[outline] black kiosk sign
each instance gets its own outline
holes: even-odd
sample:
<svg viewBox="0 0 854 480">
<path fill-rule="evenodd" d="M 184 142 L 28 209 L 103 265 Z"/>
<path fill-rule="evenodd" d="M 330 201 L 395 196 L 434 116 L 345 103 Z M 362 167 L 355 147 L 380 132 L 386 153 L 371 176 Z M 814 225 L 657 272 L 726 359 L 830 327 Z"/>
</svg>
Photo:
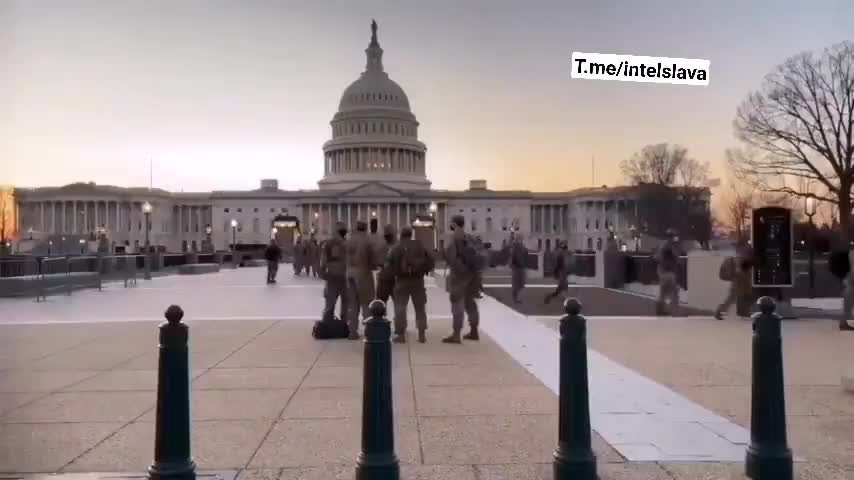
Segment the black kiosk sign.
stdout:
<svg viewBox="0 0 854 480">
<path fill-rule="evenodd" d="M 793 228 L 791 210 L 779 207 L 766 207 L 753 210 L 752 227 L 752 245 L 756 261 L 753 271 L 753 286 L 766 288 L 787 287 L 792 287 L 794 282 L 793 267 Z"/>
</svg>

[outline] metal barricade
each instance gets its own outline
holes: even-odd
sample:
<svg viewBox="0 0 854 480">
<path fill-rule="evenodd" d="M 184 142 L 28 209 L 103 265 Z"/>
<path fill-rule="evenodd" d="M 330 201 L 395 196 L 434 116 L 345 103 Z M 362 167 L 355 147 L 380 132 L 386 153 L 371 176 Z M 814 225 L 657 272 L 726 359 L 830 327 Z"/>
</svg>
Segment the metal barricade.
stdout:
<svg viewBox="0 0 854 480">
<path fill-rule="evenodd" d="M 47 294 L 56 290 L 64 290 L 68 296 L 71 292 L 68 283 L 68 258 L 63 256 L 61 257 L 43 257 L 40 264 L 40 270 L 38 282 L 38 288 L 36 292 L 36 301 L 40 301 L 40 299 L 46 299 Z"/>
<path fill-rule="evenodd" d="M 0 297 L 25 296 L 31 295 L 38 288 L 39 268 L 38 258 L 34 257 L 7 257 L 5 258 L 0 258 Z"/>
<path fill-rule="evenodd" d="M 68 294 L 76 287 L 98 286 L 99 292 L 102 288 L 101 275 L 99 267 L 99 257 L 95 256 L 79 256 L 68 258 Z"/>
</svg>

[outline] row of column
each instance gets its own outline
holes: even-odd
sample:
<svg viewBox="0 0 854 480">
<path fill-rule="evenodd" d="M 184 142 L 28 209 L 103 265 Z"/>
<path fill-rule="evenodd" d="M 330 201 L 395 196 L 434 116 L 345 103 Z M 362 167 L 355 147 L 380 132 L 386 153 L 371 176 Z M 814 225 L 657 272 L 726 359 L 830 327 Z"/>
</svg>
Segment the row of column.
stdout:
<svg viewBox="0 0 854 480">
<path fill-rule="evenodd" d="M 558 233 L 565 233 L 569 231 L 569 205 L 533 205 L 531 208 L 532 231 L 535 233 L 549 234 Z"/>
<path fill-rule="evenodd" d="M 348 230 L 353 230 L 357 221 L 362 220 L 369 224 L 371 219 L 376 219 L 380 234 L 385 225 L 390 224 L 399 232 L 402 227 L 411 224 L 417 214 L 425 215 L 430 214 L 430 202 L 419 203 L 346 203 L 324 204 L 303 204 L 301 223 L 305 232 L 315 227 L 322 236 L 330 235 L 333 231 L 335 223 L 339 221 L 343 222 L 348 226 Z M 446 205 L 437 203 L 436 221 L 440 231 L 446 214 Z"/>
<path fill-rule="evenodd" d="M 141 223 L 143 217 L 142 202 L 96 201 L 47 201 L 45 202 L 25 202 L 19 205 L 18 227 L 20 232 L 25 233 L 32 229 L 36 231 L 57 234 L 82 234 L 91 232 L 100 226 L 112 231 L 130 231 L 135 228 L 140 231 L 143 227 Z"/>
<path fill-rule="evenodd" d="M 389 172 L 404 173 L 426 175 L 424 153 L 407 149 L 387 148 L 350 148 L 325 153 L 325 174 L 384 171 Z"/>
</svg>

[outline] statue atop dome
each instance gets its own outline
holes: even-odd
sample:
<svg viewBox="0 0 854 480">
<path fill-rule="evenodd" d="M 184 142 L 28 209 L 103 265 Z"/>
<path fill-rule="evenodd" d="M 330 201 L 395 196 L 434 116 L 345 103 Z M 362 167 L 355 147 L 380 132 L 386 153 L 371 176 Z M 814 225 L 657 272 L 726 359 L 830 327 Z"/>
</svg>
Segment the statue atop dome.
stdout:
<svg viewBox="0 0 854 480">
<path fill-rule="evenodd" d="M 373 18 L 372 20 L 371 27 L 372 33 L 370 46 L 373 47 L 377 47 L 379 46 L 377 38 L 377 30 L 378 26 L 375 20 Z"/>
</svg>

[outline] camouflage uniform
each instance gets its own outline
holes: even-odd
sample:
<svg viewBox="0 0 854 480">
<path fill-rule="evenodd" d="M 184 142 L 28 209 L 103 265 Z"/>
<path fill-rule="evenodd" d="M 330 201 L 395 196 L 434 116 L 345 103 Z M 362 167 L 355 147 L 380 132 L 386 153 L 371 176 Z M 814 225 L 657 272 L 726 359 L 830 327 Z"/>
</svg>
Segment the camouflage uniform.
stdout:
<svg viewBox="0 0 854 480">
<path fill-rule="evenodd" d="M 320 246 L 315 236 L 313 235 L 309 238 L 308 247 L 308 265 L 311 269 L 311 274 L 316 278 L 318 277 L 318 273 L 320 261 Z"/>
<path fill-rule="evenodd" d="M 386 258 L 396 239 L 396 233 L 395 228 L 391 225 L 384 226 L 384 239 L 373 242 L 374 250 L 374 258 L 379 269 L 376 276 L 376 298 L 387 303 L 392 294 L 395 280 L 394 272 L 385 267 L 385 262 Z"/>
<path fill-rule="evenodd" d="M 346 244 L 346 262 L 348 318 L 351 339 L 358 339 L 359 320 L 370 316 L 369 307 L 370 302 L 375 299 L 375 289 L 373 271 L 376 263 L 373 259 L 373 250 L 370 240 L 367 235 L 367 225 L 362 221 L 357 221 L 356 226 L 356 231 L 352 233 Z"/>
<path fill-rule="evenodd" d="M 463 246 L 472 239 L 464 233 L 463 217 L 456 215 L 451 219 L 454 229 L 445 251 L 445 261 L 451 272 L 446 280 L 451 304 L 453 334 L 443 339 L 443 343 L 461 343 L 460 334 L 463 324 L 464 316 L 467 316 L 471 331 L 464 338 L 472 340 L 478 340 L 479 313 L 476 298 L 478 294 L 478 273 L 470 270 L 463 260 Z"/>
<path fill-rule="evenodd" d="M 677 277 L 678 259 L 680 254 L 675 234 L 671 234 L 671 238 L 666 241 L 660 248 L 654 257 L 658 263 L 657 270 L 659 281 L 659 294 L 656 307 L 656 312 L 658 315 L 673 314 L 679 305 L 679 289 Z M 668 302 L 670 305 L 668 309 Z"/>
<path fill-rule="evenodd" d="M 424 343 L 426 339 L 427 320 L 426 307 L 427 300 L 424 277 L 435 265 L 435 259 L 433 255 L 420 241 L 412 239 L 412 228 L 407 226 L 402 229 L 400 242 L 391 247 L 385 263 L 384 270 L 394 274 L 393 296 L 394 300 L 394 319 L 395 343 L 404 343 L 407 326 L 407 306 L 411 298 L 415 312 L 415 321 L 419 336 L 419 342 Z M 424 271 L 412 271 L 413 265 L 422 265 Z"/>
<path fill-rule="evenodd" d="M 847 322 L 851 319 L 852 311 L 854 308 L 854 250 L 848 251 L 849 264 L 852 268 L 851 269 L 843 281 L 843 313 L 839 321 L 839 330 L 854 330 Z"/>
<path fill-rule="evenodd" d="M 560 244 L 560 248 L 557 250 L 556 261 L 556 265 L 554 275 L 558 282 L 558 284 L 554 291 L 549 293 L 544 299 L 544 303 L 548 304 L 559 295 L 568 293 L 568 277 L 571 264 L 572 258 L 567 249 L 567 245 L 565 242 Z"/>
<path fill-rule="evenodd" d="M 303 243 L 301 238 L 297 238 L 293 250 L 293 266 L 295 275 L 300 275 L 302 270 L 303 262 Z"/>
<path fill-rule="evenodd" d="M 511 252 L 510 257 L 512 294 L 512 298 L 515 303 L 522 303 L 518 296 L 524 288 L 526 280 L 527 260 L 528 252 L 519 235 L 515 235 L 512 243 L 510 247 Z"/>
<path fill-rule="evenodd" d="M 346 248 L 345 236 L 347 230 L 345 225 L 340 222 L 336 225 L 336 230 L 331 238 L 325 241 L 322 248 L 320 258 L 320 274 L 325 281 L 324 296 L 325 304 L 321 320 L 328 321 L 334 319 L 334 308 L 340 297 L 341 302 L 340 318 L 345 319 L 348 313 L 347 303 Z"/>
<path fill-rule="evenodd" d="M 735 304 L 737 315 L 741 317 L 750 317 L 752 298 L 752 282 L 751 273 L 753 257 L 753 251 L 747 245 L 741 245 L 737 247 L 735 257 L 726 261 L 733 261 L 733 276 L 729 288 L 727 296 L 721 304 L 717 307 L 715 314 L 715 318 L 722 319 L 724 314 Z"/>
</svg>

